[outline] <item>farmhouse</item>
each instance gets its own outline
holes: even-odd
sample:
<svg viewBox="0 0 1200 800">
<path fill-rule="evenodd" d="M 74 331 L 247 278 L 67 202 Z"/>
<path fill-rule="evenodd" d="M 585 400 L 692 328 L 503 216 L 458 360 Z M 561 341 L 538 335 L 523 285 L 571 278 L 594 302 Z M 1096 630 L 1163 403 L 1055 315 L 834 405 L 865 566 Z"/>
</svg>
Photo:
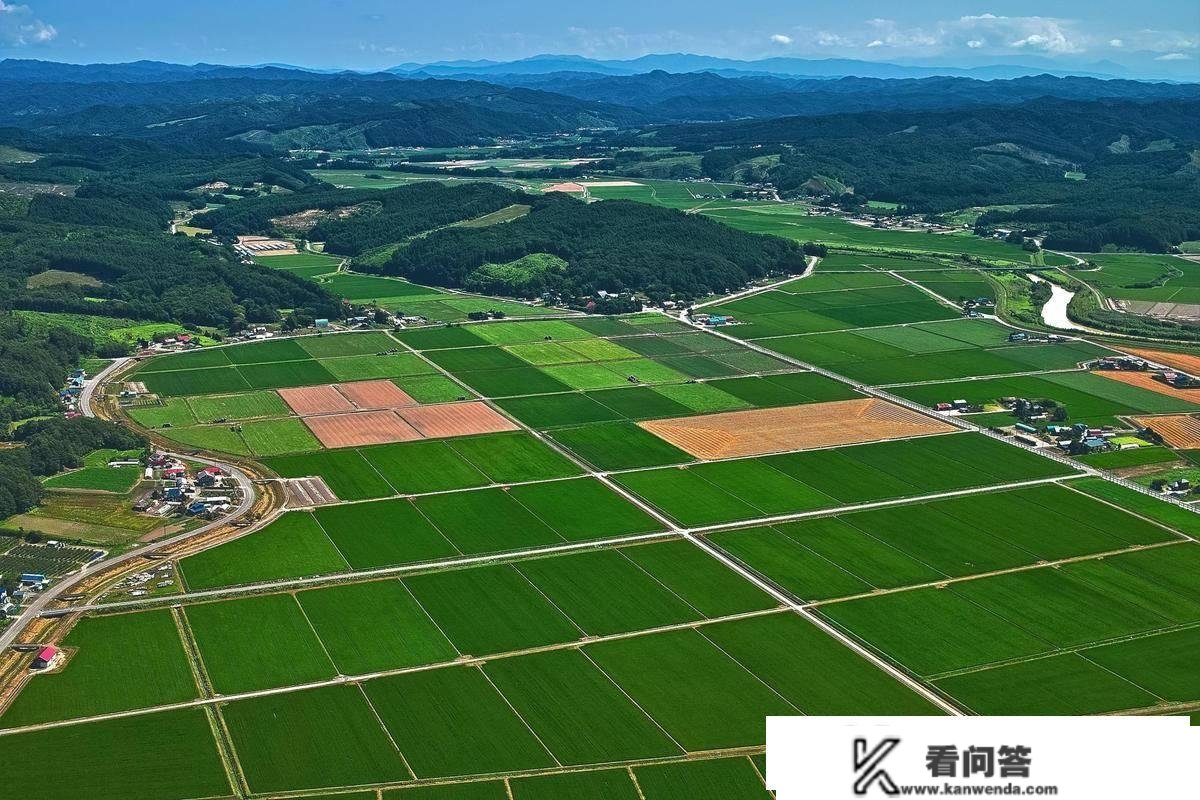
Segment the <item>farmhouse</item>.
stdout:
<svg viewBox="0 0 1200 800">
<path fill-rule="evenodd" d="M 32 668 L 42 670 L 49 668 L 53 663 L 60 651 L 55 646 L 47 646 L 39 650 L 32 663 Z"/>
</svg>

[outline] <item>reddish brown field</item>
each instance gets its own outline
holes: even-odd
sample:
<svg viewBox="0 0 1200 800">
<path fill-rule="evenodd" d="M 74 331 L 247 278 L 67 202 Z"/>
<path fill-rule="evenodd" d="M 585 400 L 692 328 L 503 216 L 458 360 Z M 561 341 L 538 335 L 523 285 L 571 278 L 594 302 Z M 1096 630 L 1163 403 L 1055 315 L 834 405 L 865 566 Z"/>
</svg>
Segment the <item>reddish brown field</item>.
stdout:
<svg viewBox="0 0 1200 800">
<path fill-rule="evenodd" d="M 1189 415 L 1166 415 L 1162 416 L 1153 416 L 1133 417 L 1132 420 L 1139 426 L 1150 429 L 1162 437 L 1170 446 L 1181 449 L 1200 449 L 1200 417 Z"/>
<path fill-rule="evenodd" d="M 1155 373 L 1151 372 L 1100 370 L 1093 373 L 1103 377 L 1165 395 L 1192 402 L 1200 402 L 1200 389 L 1184 389 L 1173 387 L 1162 381 L 1155 378 Z"/>
<path fill-rule="evenodd" d="M 410 407 L 417 405 L 415 400 L 389 380 L 370 380 L 336 385 L 336 389 L 358 409 L 382 409 Z"/>
<path fill-rule="evenodd" d="M 293 411 L 298 415 L 353 411 L 354 407 L 349 400 L 337 391 L 332 385 L 279 389 L 277 393 Z"/>
<path fill-rule="evenodd" d="M 391 410 L 378 410 L 339 414 L 333 414 L 305 417 L 303 421 L 326 449 L 409 441 L 422 438 L 420 434 Z"/>
<path fill-rule="evenodd" d="M 1200 356 L 1190 354 L 1138 348 L 1121 348 L 1126 352 L 1155 363 L 1164 365 L 1195 375 L 1200 375 Z"/>
<path fill-rule="evenodd" d="M 949 424 L 882 400 L 869 398 L 777 408 L 739 411 L 638 423 L 641 427 L 698 458 L 713 459 L 750 456 L 776 452 L 819 448 L 949 432 L 957 429 Z"/>
<path fill-rule="evenodd" d="M 422 435 L 429 438 L 450 437 L 518 430 L 517 426 L 483 402 L 465 402 L 428 405 L 398 410 L 397 413 Z"/>
</svg>

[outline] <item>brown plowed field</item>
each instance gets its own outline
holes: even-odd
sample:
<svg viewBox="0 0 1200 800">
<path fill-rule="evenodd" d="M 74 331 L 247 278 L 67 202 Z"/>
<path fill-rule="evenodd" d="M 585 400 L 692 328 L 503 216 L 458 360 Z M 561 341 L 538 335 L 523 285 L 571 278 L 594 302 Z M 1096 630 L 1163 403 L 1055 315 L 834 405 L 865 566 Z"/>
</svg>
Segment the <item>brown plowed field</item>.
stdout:
<svg viewBox="0 0 1200 800">
<path fill-rule="evenodd" d="M 1200 389 L 1182 389 L 1171 386 L 1166 383 L 1155 378 L 1155 373 L 1151 372 L 1129 371 L 1099 370 L 1094 373 L 1109 379 L 1186 401 L 1200 403 Z"/>
<path fill-rule="evenodd" d="M 304 417 L 303 421 L 326 448 L 337 448 L 408 441 L 422 438 L 420 434 L 391 410 L 378 410 L 339 414 L 332 414 Z"/>
<path fill-rule="evenodd" d="M 517 426 L 483 402 L 437 404 L 397 410 L 398 414 L 424 436 L 430 438 L 461 436 L 517 430 Z"/>
<path fill-rule="evenodd" d="M 751 456 L 783 451 L 810 449 L 956 431 L 952 425 L 879 399 L 868 398 L 777 408 L 729 412 L 701 416 L 638 422 L 641 427 L 698 458 L 711 459 Z"/>
<path fill-rule="evenodd" d="M 411 407 L 417 405 L 414 399 L 389 380 L 371 380 L 336 385 L 336 389 L 358 409 L 382 409 Z"/>
<path fill-rule="evenodd" d="M 354 407 L 349 400 L 330 385 L 295 388 L 278 389 L 277 393 L 296 414 L 301 415 L 349 411 L 353 411 Z"/>
<path fill-rule="evenodd" d="M 1200 449 L 1200 418 L 1192 415 L 1165 415 L 1156 416 L 1132 417 L 1133 421 L 1141 427 L 1149 428 L 1162 437 L 1170 446 L 1181 449 Z"/>
<path fill-rule="evenodd" d="M 1121 348 L 1126 352 L 1155 363 L 1162 364 L 1193 375 L 1200 375 L 1200 356 L 1166 351 L 1136 348 Z"/>
</svg>

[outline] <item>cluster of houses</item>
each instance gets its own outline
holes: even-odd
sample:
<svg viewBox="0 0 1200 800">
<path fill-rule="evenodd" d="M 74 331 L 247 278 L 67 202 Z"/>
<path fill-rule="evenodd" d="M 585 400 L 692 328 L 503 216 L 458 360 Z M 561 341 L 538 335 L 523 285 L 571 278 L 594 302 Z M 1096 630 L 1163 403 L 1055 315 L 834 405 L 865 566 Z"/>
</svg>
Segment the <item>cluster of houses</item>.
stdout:
<svg viewBox="0 0 1200 800">
<path fill-rule="evenodd" d="M 126 577 L 112 587 L 112 591 L 119 593 L 126 593 L 131 597 L 143 597 L 155 590 L 169 590 L 176 585 L 175 569 L 173 563 L 168 562 L 151 569 L 144 570 Z"/>
<path fill-rule="evenodd" d="M 739 324 L 738 320 L 732 316 L 715 314 L 700 313 L 692 315 L 693 321 L 708 327 L 721 327 L 734 324 Z"/>
<path fill-rule="evenodd" d="M 159 516 L 181 513 L 187 516 L 216 517 L 232 509 L 238 498 L 240 490 L 222 469 L 215 466 L 206 466 L 192 475 L 187 465 L 157 450 L 149 456 L 144 476 L 146 480 L 161 480 L 161 486 L 134 503 L 134 510 Z"/>
<path fill-rule="evenodd" d="M 43 591 L 49 585 L 50 580 L 45 574 L 37 573 L 22 573 L 18 579 L 16 588 L 10 593 L 0 586 L 0 618 L 13 618 L 19 616 L 21 612 L 21 605 L 28 595 Z"/>
<path fill-rule="evenodd" d="M 1008 342 L 1013 343 L 1027 343 L 1038 344 L 1055 343 L 1068 341 L 1068 337 L 1056 334 L 1046 334 L 1033 332 L 1019 331 L 1013 331 L 1008 336 Z"/>
<path fill-rule="evenodd" d="M 1154 379 L 1178 389 L 1200 388 L 1200 380 L 1191 375 L 1175 369 L 1156 365 L 1143 359 L 1131 356 L 1117 356 L 1097 360 L 1094 365 L 1096 369 L 1110 371 L 1154 371 Z"/>
<path fill-rule="evenodd" d="M 995 308 L 995 299 L 987 297 L 972 298 L 974 299 L 969 298 L 962 301 L 962 315 L 972 318 L 977 318 L 988 311 Z"/>
<path fill-rule="evenodd" d="M 79 396 L 82 392 L 87 376 L 84 369 L 76 369 L 71 372 L 66 383 L 59 391 L 59 398 L 64 410 L 64 416 L 71 419 L 82 415 L 78 407 Z"/>
</svg>

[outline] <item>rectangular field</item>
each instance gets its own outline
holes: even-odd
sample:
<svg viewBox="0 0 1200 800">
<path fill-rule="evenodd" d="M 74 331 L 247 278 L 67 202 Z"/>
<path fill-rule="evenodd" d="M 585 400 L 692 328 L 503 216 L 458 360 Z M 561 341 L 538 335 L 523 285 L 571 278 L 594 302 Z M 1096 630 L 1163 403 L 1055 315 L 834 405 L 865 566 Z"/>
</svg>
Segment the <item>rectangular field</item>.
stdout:
<svg viewBox="0 0 1200 800">
<path fill-rule="evenodd" d="M 700 459 L 729 458 L 925 435 L 948 432 L 954 429 L 949 424 L 878 399 L 861 399 L 804 405 L 778 409 L 739 411 L 688 418 L 671 419 L 640 423 L 640 427 Z"/>
</svg>

